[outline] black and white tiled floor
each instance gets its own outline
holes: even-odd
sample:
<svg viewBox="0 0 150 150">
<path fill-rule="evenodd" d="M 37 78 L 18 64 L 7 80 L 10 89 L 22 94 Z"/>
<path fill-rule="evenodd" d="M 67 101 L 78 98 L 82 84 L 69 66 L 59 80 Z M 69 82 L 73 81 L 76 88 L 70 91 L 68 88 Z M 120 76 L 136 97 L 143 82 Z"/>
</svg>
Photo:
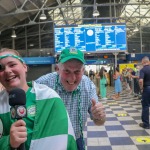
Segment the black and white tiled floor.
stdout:
<svg viewBox="0 0 150 150">
<path fill-rule="evenodd" d="M 100 100 L 103 104 L 105 106 L 106 116 L 106 121 L 104 126 L 95 126 L 93 122 L 88 118 L 84 133 L 86 148 L 88 150 L 150 150 L 150 129 L 144 129 L 140 127 L 138 125 L 141 121 L 141 101 L 137 98 L 132 95 L 130 95 L 126 92 L 121 93 L 121 99 L 119 100 L 114 100 L 110 98 L 107 100 Z M 109 87 L 108 92 L 109 93 L 108 97 L 112 97 L 110 96 L 113 95 L 113 89 Z"/>
</svg>

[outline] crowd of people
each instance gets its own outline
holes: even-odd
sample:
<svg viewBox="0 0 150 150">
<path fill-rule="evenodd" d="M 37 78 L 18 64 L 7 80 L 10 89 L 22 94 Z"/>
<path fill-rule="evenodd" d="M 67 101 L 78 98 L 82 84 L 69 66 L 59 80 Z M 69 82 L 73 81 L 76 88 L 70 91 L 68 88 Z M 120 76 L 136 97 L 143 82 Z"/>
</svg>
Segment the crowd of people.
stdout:
<svg viewBox="0 0 150 150">
<path fill-rule="evenodd" d="M 113 82 L 114 90 L 115 94 L 110 97 L 116 100 L 119 100 L 120 98 L 120 93 L 124 91 L 126 91 L 130 94 L 132 94 L 136 97 L 139 97 L 140 100 L 141 96 L 141 93 L 139 85 L 139 80 L 140 70 L 142 67 L 142 65 L 140 64 L 136 64 L 135 63 L 134 68 L 124 68 L 121 70 L 119 70 L 119 67 L 116 67 L 113 72 L 112 79 L 113 77 Z M 90 79 L 95 83 L 97 90 L 97 94 L 102 100 L 106 100 L 108 99 L 107 94 L 107 88 L 110 84 L 110 78 L 111 78 L 108 73 L 106 69 L 102 66 L 100 69 L 100 71 L 95 74 L 95 79 Z"/>
<path fill-rule="evenodd" d="M 88 76 L 85 72 L 85 64 L 84 53 L 73 48 L 61 50 L 62 51 L 59 57 L 58 63 L 55 67 L 55 72 L 49 73 L 38 78 L 31 82 L 27 82 L 26 79 L 28 68 L 24 61 L 16 50 L 15 50 L 5 48 L 0 50 L 0 81 L 1 85 L 0 100 L 0 125 L 2 126 L 0 132 L 0 146 L 2 149 L 9 150 L 10 148 L 15 149 L 19 147 L 24 143 L 26 150 L 30 150 L 31 146 L 33 150 L 49 149 L 48 148 L 59 150 L 85 150 L 85 146 L 83 132 L 87 119 L 87 113 L 89 113 L 91 119 L 95 124 L 99 126 L 104 124 L 106 119 L 105 109 L 103 105 L 100 101 L 100 99 L 107 100 L 107 88 L 109 84 L 107 71 L 103 66 L 97 74 L 92 73 Z M 142 121 L 139 125 L 144 128 L 149 128 L 149 106 L 150 102 L 148 99 L 150 95 L 150 73 L 149 58 L 145 56 L 142 60 L 143 69 L 140 65 L 135 65 L 135 69 L 129 68 L 124 68 L 121 73 L 118 67 L 115 68 L 113 76 L 114 82 L 114 88 L 115 94 L 111 97 L 116 100 L 120 100 L 120 94 L 124 89 L 136 96 L 142 95 Z M 11 117 L 14 113 L 10 111 L 9 100 L 9 93 L 15 88 L 19 88 L 25 91 L 26 97 L 26 107 L 27 115 L 25 118 L 19 119 Z M 93 81 L 92 81 L 94 77 L 98 79 L 99 84 L 98 91 Z M 101 98 L 98 98 L 99 94 Z"/>
<path fill-rule="evenodd" d="M 142 66 L 140 63 L 139 65 L 135 64 L 134 67 L 135 68 L 126 68 L 122 70 L 122 79 L 123 89 L 129 92 L 129 94 L 133 94 L 136 98 L 137 97 L 141 98 L 141 93 L 140 89 L 139 82 L 140 71 L 142 67 Z"/>
</svg>

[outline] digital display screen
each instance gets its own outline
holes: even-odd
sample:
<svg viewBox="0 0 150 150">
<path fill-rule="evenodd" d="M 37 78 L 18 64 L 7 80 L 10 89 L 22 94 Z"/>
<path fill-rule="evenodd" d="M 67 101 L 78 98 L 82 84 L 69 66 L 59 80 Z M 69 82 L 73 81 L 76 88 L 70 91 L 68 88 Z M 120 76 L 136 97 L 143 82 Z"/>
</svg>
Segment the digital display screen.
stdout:
<svg viewBox="0 0 150 150">
<path fill-rule="evenodd" d="M 60 52 L 64 49 L 73 47 L 82 51 L 89 52 L 114 52 L 118 51 L 118 52 L 127 50 L 126 31 L 126 25 L 124 24 L 114 24 L 116 25 L 108 24 L 94 24 L 90 25 L 81 25 L 69 27 L 56 27 L 54 28 L 55 40 L 55 53 Z"/>
</svg>

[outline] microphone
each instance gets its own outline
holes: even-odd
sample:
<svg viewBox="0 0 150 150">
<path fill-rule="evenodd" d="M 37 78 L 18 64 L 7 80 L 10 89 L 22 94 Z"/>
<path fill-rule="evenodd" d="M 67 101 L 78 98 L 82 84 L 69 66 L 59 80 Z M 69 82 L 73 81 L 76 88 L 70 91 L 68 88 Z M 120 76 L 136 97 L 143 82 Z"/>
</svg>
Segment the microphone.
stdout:
<svg viewBox="0 0 150 150">
<path fill-rule="evenodd" d="M 11 106 L 10 111 L 12 120 L 13 119 L 17 119 L 17 120 L 27 117 L 27 112 L 25 104 L 26 104 L 26 96 L 25 91 L 19 88 L 16 88 L 12 89 L 9 93 L 9 105 Z M 17 150 L 25 150 L 25 143 L 22 143 Z"/>
</svg>

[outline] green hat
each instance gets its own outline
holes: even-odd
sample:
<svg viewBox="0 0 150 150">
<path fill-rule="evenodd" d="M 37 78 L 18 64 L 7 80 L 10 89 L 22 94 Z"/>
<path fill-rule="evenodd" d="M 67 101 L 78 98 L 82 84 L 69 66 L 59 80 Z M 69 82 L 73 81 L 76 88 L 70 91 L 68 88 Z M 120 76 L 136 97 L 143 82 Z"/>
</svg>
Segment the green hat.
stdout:
<svg viewBox="0 0 150 150">
<path fill-rule="evenodd" d="M 60 54 L 58 62 L 63 63 L 64 63 L 69 60 L 72 59 L 77 59 L 81 61 L 83 63 L 85 63 L 84 57 L 84 53 L 79 50 L 78 50 L 74 48 L 69 48 L 71 49 L 66 49 L 62 50 L 61 54 Z"/>
</svg>

